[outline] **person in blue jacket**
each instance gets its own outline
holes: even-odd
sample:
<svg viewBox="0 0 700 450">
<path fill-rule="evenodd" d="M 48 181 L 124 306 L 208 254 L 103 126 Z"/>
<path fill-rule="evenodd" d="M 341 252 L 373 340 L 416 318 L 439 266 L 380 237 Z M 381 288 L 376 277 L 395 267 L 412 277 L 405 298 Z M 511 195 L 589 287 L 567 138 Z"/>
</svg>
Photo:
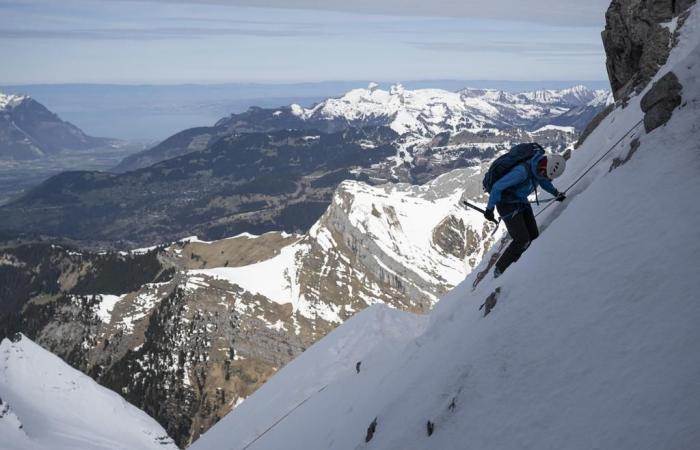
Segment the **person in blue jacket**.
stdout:
<svg viewBox="0 0 700 450">
<path fill-rule="evenodd" d="M 563 174 L 567 161 L 561 156 L 539 152 L 527 162 L 519 164 L 494 183 L 484 215 L 488 220 L 495 221 L 494 214 L 494 206 L 498 209 L 499 215 L 504 222 L 511 237 L 512 241 L 498 260 L 494 272 L 494 277 L 499 277 L 513 262 L 517 261 L 533 240 L 540 236 L 537 225 L 532 209 L 527 197 L 534 192 L 538 186 L 551 194 L 560 202 L 566 198 L 565 194 L 558 191 L 550 181 Z"/>
</svg>

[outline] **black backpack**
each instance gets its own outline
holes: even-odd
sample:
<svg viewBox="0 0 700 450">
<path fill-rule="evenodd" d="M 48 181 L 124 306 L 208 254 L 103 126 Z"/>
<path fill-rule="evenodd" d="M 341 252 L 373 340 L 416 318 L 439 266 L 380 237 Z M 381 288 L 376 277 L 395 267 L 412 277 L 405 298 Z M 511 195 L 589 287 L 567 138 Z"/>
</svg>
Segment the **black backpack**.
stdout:
<svg viewBox="0 0 700 450">
<path fill-rule="evenodd" d="M 522 143 L 513 147 L 506 153 L 497 158 L 491 165 L 485 175 L 482 183 L 485 191 L 490 193 L 495 183 L 518 165 L 533 158 L 538 153 L 544 154 L 544 150 L 538 143 Z"/>
</svg>

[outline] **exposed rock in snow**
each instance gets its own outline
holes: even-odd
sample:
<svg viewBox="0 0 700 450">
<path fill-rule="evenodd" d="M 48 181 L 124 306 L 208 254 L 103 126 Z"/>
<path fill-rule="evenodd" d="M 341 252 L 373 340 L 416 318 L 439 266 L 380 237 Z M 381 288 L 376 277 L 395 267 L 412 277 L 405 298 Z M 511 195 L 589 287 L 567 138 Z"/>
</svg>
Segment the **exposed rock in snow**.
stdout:
<svg viewBox="0 0 700 450">
<path fill-rule="evenodd" d="M 682 86 L 679 82 L 677 76 L 672 72 L 668 72 L 667 74 L 654 83 L 650 90 L 645 95 L 642 99 L 640 105 L 641 109 L 645 113 L 644 118 L 645 128 L 648 133 L 658 127 L 666 123 L 671 117 L 674 109 L 681 104 L 682 99 L 681 95 L 682 91 Z"/>
</svg>

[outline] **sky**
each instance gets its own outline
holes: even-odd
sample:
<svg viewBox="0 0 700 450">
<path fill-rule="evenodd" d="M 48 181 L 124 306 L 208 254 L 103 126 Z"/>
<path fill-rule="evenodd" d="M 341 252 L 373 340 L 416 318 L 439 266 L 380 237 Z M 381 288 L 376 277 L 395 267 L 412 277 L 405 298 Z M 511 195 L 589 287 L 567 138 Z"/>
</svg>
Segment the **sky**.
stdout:
<svg viewBox="0 0 700 450">
<path fill-rule="evenodd" d="M 154 84 L 246 82 L 272 83 L 335 80 L 400 81 L 434 79 L 481 80 L 606 80 L 605 58 L 600 37 L 609 0 L 230 0 L 0 0 L 0 84 L 63 83 L 101 83 Z"/>
</svg>

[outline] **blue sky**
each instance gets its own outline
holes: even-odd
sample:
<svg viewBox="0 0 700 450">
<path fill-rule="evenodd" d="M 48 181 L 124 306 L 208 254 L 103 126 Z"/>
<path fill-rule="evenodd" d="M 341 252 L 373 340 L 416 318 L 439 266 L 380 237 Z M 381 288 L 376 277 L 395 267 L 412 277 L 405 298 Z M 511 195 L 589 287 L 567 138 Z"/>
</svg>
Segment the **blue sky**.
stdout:
<svg viewBox="0 0 700 450">
<path fill-rule="evenodd" d="M 143 83 L 282 82 L 373 79 L 379 81 L 434 79 L 551 80 L 602 80 L 606 77 L 600 33 L 604 25 L 604 13 L 609 0 L 479 0 L 354 0 L 254 0 L 0 0 L 0 84 L 91 82 L 96 83 Z"/>
</svg>

